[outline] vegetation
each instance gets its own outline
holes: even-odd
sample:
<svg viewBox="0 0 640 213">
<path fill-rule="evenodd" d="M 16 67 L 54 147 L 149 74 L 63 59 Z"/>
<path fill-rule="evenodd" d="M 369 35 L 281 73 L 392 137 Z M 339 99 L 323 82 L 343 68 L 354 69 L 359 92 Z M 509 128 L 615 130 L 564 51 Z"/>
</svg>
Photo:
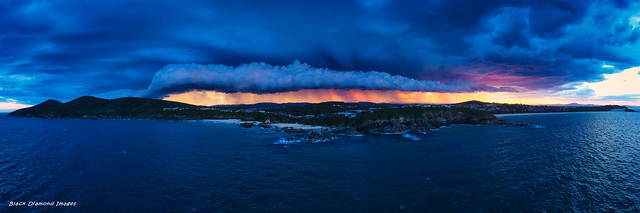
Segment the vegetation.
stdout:
<svg viewBox="0 0 640 213">
<path fill-rule="evenodd" d="M 578 112 L 601 111 L 619 111 L 634 112 L 634 110 L 629 109 L 625 106 L 613 105 L 596 106 L 574 105 L 555 106 L 537 105 L 512 104 L 496 103 L 489 103 L 477 101 L 469 101 L 460 103 L 454 105 L 458 107 L 476 109 L 496 114 L 525 113 L 538 113 L 561 112 Z"/>
<path fill-rule="evenodd" d="M 110 100 L 88 96 L 84 96 L 65 103 L 54 100 L 48 100 L 42 103 L 32 107 L 18 110 L 8 114 L 11 116 L 35 117 L 50 118 L 165 118 L 169 114 L 163 109 L 172 107 L 179 108 L 195 108 L 196 106 L 182 103 L 152 99 L 138 98 L 129 97 Z"/>
<path fill-rule="evenodd" d="M 377 133 L 388 132 L 402 132 L 407 130 L 424 131 L 444 125 L 459 124 L 477 124 L 500 123 L 492 113 L 549 112 L 555 112 L 629 110 L 625 107 L 609 105 L 605 106 L 582 106 L 576 107 L 536 106 L 513 104 L 498 104 L 473 101 L 453 105 L 431 106 L 330 102 L 312 104 L 268 104 L 208 107 L 161 100 L 129 97 L 110 100 L 86 96 L 64 103 L 54 100 L 49 100 L 32 107 L 18 110 L 8 115 L 15 116 L 50 118 L 87 118 L 91 119 L 112 118 L 135 118 L 183 120 L 188 119 L 239 119 L 247 121 L 259 121 L 265 124 L 274 123 L 298 123 L 317 126 L 333 127 L 350 132 Z"/>
</svg>

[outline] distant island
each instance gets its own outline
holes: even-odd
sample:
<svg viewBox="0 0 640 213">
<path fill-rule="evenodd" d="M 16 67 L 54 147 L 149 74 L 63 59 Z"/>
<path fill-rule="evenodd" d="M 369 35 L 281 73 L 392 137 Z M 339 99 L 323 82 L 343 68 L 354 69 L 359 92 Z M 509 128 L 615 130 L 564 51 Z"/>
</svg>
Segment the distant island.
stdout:
<svg viewBox="0 0 640 213">
<path fill-rule="evenodd" d="M 540 106 L 530 105 L 489 103 L 477 101 L 471 101 L 455 104 L 438 105 L 418 104 L 399 104 L 353 103 L 335 102 L 279 104 L 267 103 L 248 105 L 214 106 L 199 106 L 183 103 L 153 99 L 128 97 L 115 99 L 105 99 L 88 96 L 84 96 L 65 103 L 54 100 L 48 100 L 32 107 L 16 110 L 8 115 L 12 116 L 46 118 L 114 119 L 134 118 L 141 119 L 199 120 L 206 119 L 238 119 L 245 122 L 240 125 L 247 128 L 256 125 L 267 126 L 278 123 L 294 123 L 326 127 L 333 134 L 357 135 L 362 134 L 397 134 L 409 131 L 427 131 L 444 126 L 459 124 L 468 124 L 472 125 L 485 124 L 509 124 L 503 120 L 498 120 L 494 114 L 517 113 L 575 112 L 598 111 L 613 111 L 636 112 L 626 107 L 616 105 L 594 106 Z M 313 140 L 329 136 L 314 134 L 307 139 Z M 303 132 L 301 129 L 284 129 L 293 132 Z M 524 126 L 527 124 L 511 124 Z"/>
</svg>

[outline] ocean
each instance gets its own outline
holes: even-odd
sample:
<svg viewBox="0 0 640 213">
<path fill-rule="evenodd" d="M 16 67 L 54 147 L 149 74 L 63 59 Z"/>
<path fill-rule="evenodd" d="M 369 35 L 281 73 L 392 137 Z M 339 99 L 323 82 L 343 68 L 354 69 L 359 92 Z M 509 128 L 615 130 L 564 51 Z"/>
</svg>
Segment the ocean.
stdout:
<svg viewBox="0 0 640 213">
<path fill-rule="evenodd" d="M 496 126 L 459 126 L 426 133 L 411 133 L 407 138 L 400 135 L 377 135 L 358 137 L 343 137 L 320 143 L 278 144 L 279 139 L 291 135 L 286 133 L 261 133 L 259 128 L 245 129 L 236 125 L 196 121 L 44 119 L 0 116 L 0 212 L 314 212 L 640 212 L 640 113 L 607 112 L 500 115 L 501 119 L 539 125 L 534 127 Z M 66 206 L 52 206 L 58 202 L 71 202 Z M 27 206 L 11 206 L 22 202 Z"/>
</svg>

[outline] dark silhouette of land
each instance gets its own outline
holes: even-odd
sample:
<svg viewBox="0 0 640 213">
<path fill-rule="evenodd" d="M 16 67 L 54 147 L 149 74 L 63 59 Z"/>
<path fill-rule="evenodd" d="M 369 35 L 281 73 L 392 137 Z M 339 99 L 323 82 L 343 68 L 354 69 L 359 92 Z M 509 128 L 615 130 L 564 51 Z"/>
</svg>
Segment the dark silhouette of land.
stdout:
<svg viewBox="0 0 640 213">
<path fill-rule="evenodd" d="M 319 126 L 330 127 L 336 132 L 347 134 L 354 134 L 399 133 L 407 131 L 426 131 L 443 126 L 455 124 L 508 124 L 502 120 L 498 120 L 494 114 L 516 113 L 573 112 L 596 111 L 634 111 L 623 106 L 612 105 L 598 106 L 542 106 L 515 104 L 488 103 L 477 101 L 469 101 L 456 104 L 436 105 L 379 104 L 366 102 L 356 103 L 333 102 L 315 103 L 301 103 L 283 104 L 265 103 L 249 105 L 213 106 L 201 106 L 162 100 L 130 97 L 114 99 L 105 99 L 88 96 L 84 96 L 65 103 L 54 100 L 48 100 L 32 107 L 17 110 L 9 114 L 9 116 L 48 118 L 114 119 L 126 118 L 151 119 L 189 120 L 206 119 L 240 119 L 244 121 L 255 121 L 266 125 L 274 123 L 296 123 Z M 252 127 L 251 123 L 244 123 L 242 127 Z"/>
</svg>

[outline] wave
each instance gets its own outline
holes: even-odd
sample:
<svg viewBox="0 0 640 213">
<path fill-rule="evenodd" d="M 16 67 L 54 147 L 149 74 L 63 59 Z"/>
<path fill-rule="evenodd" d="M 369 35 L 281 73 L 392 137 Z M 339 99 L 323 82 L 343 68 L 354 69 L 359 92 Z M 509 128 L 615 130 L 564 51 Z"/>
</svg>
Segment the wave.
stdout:
<svg viewBox="0 0 640 213">
<path fill-rule="evenodd" d="M 408 134 L 409 133 L 405 133 L 401 135 L 404 137 L 415 141 L 419 141 L 420 139 L 420 138 L 414 135 Z"/>
</svg>

